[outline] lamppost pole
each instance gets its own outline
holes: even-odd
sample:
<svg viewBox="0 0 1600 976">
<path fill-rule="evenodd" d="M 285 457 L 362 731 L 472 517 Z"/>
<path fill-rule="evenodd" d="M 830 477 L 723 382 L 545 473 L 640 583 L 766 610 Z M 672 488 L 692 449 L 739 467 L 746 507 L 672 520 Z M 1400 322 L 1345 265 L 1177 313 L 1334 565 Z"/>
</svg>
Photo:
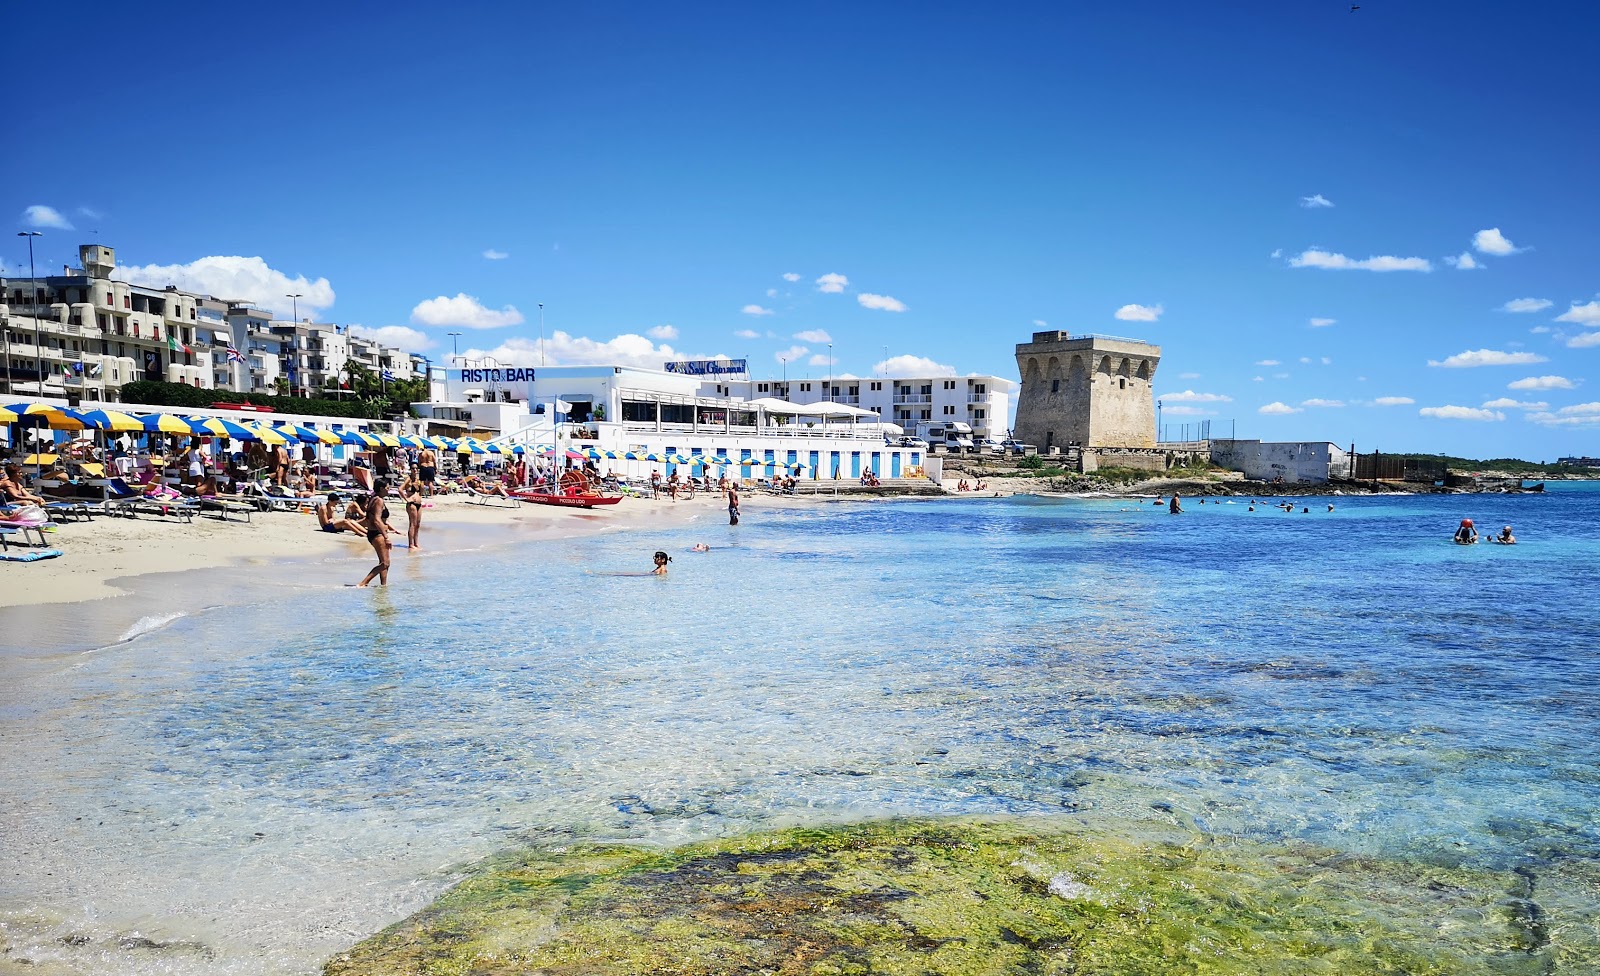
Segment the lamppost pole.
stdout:
<svg viewBox="0 0 1600 976">
<path fill-rule="evenodd" d="M 1162 441 L 1163 437 L 1161 429 L 1161 420 L 1162 402 L 1159 398 L 1156 402 L 1158 417 L 1158 424 L 1157 437 L 1156 439 L 1158 444 Z"/>
<path fill-rule="evenodd" d="M 464 334 L 458 331 L 454 331 L 447 334 L 452 338 L 453 355 L 453 359 L 459 360 L 458 338 Z M 459 368 L 459 361 L 456 366 Z"/>
<path fill-rule="evenodd" d="M 306 387 L 304 381 L 303 372 L 300 368 L 298 344 L 293 341 L 295 335 L 291 332 L 291 347 L 294 351 L 295 377 L 301 380 L 300 384 L 302 393 L 306 392 Z M 285 295 L 292 299 L 292 321 L 297 329 L 299 322 L 297 308 L 297 298 L 302 296 L 301 292 Z"/>
<path fill-rule="evenodd" d="M 541 368 L 546 365 L 545 358 L 545 350 L 546 346 L 544 326 L 544 303 L 538 303 L 540 328 L 540 364 Z"/>
<path fill-rule="evenodd" d="M 42 365 L 42 344 L 39 320 L 36 273 L 34 267 L 34 256 L 33 239 L 43 234 L 37 231 L 24 231 L 17 234 L 28 239 L 30 270 L 30 293 L 29 300 L 30 312 L 34 322 L 36 361 L 36 370 L 38 385 L 38 395 L 44 396 L 45 376 Z"/>
<path fill-rule="evenodd" d="M 828 374 L 825 400 L 831 402 L 833 398 L 831 388 L 831 376 L 833 361 L 833 345 L 831 341 L 828 345 L 829 352 L 828 357 Z"/>
</svg>

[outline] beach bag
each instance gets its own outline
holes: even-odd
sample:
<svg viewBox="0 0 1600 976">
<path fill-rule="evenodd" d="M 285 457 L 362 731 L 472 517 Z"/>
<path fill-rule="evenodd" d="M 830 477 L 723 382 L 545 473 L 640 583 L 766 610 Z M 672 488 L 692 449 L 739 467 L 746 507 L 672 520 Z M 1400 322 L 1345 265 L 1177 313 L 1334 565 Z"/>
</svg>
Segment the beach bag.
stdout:
<svg viewBox="0 0 1600 976">
<path fill-rule="evenodd" d="M 23 504 L 14 509 L 8 514 L 4 516 L 4 520 L 11 523 L 26 525 L 41 525 L 49 521 L 47 513 L 37 505 L 31 504 Z"/>
</svg>

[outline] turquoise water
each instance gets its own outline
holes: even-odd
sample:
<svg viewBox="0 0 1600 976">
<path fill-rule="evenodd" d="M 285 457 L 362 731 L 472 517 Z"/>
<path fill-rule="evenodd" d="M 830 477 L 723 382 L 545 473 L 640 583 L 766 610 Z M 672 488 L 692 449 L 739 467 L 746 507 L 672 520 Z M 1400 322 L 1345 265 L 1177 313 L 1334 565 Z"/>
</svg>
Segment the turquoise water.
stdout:
<svg viewBox="0 0 1600 976">
<path fill-rule="evenodd" d="M 737 528 L 711 510 L 690 525 L 439 559 L 382 593 L 311 587 L 267 603 L 190 616 L 135 641 L 86 655 L 0 695 L 0 720 L 13 784 L 0 809 L 17 828 L 18 875 L 0 881 L 0 925 L 31 946 L 69 931 L 159 931 L 206 944 L 213 955 L 186 971 L 167 954 L 159 971 L 293 972 L 425 902 L 462 862 L 527 838 L 616 837 L 669 843 L 767 826 L 896 814 L 1044 813 L 1093 819 L 1167 815 L 1209 830 L 1446 863 L 1521 866 L 1600 856 L 1600 777 L 1592 758 L 1600 734 L 1597 485 L 1558 484 L 1546 495 L 1300 499 L 1294 512 L 1191 500 L 1181 518 L 1136 501 L 1005 499 L 766 510 L 753 498 Z M 1456 547 L 1448 539 L 1463 515 L 1487 530 L 1513 523 L 1520 545 Z M 667 579 L 600 575 L 646 569 L 656 547 L 675 556 Z"/>
</svg>

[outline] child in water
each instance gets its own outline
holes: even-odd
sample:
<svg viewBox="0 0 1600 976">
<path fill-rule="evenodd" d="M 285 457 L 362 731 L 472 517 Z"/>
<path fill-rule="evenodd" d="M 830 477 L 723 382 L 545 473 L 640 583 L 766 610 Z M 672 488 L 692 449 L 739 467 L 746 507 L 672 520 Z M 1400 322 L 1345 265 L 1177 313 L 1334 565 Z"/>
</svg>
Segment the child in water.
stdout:
<svg viewBox="0 0 1600 976">
<path fill-rule="evenodd" d="M 672 559 L 665 551 L 657 551 L 654 555 L 654 568 L 650 575 L 666 576 L 668 571 L 667 568 Z"/>
</svg>

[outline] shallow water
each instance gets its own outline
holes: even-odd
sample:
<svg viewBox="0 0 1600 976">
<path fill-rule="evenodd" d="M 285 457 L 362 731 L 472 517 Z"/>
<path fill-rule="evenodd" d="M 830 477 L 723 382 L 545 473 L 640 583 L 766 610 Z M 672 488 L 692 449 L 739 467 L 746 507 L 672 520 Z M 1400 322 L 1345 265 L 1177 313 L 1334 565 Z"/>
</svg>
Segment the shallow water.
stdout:
<svg viewBox="0 0 1600 976">
<path fill-rule="evenodd" d="M 672 843 L 772 826 L 902 814 L 1044 813 L 1110 822 L 1160 811 L 1205 830 L 1437 862 L 1529 867 L 1600 855 L 1600 783 L 1590 745 L 1600 736 L 1596 533 L 1589 516 L 1596 485 L 1556 484 L 1548 495 L 1301 499 L 1294 512 L 1191 501 L 1180 518 L 1146 502 L 1008 499 L 762 510 L 755 498 L 738 528 L 709 514 L 685 526 L 430 560 L 418 576 L 376 593 L 325 587 L 273 591 L 259 603 L 178 618 L 130 642 L 83 654 L 0 660 L 1 847 L 9 866 L 0 882 L 1 969 L 28 959 L 26 971 L 310 973 L 329 954 L 424 904 L 470 860 L 529 838 L 578 836 Z M 1487 528 L 1514 523 L 1521 545 L 1456 547 L 1447 540 L 1463 514 Z M 602 575 L 645 571 L 656 547 L 675 556 L 668 579 Z"/>
</svg>

